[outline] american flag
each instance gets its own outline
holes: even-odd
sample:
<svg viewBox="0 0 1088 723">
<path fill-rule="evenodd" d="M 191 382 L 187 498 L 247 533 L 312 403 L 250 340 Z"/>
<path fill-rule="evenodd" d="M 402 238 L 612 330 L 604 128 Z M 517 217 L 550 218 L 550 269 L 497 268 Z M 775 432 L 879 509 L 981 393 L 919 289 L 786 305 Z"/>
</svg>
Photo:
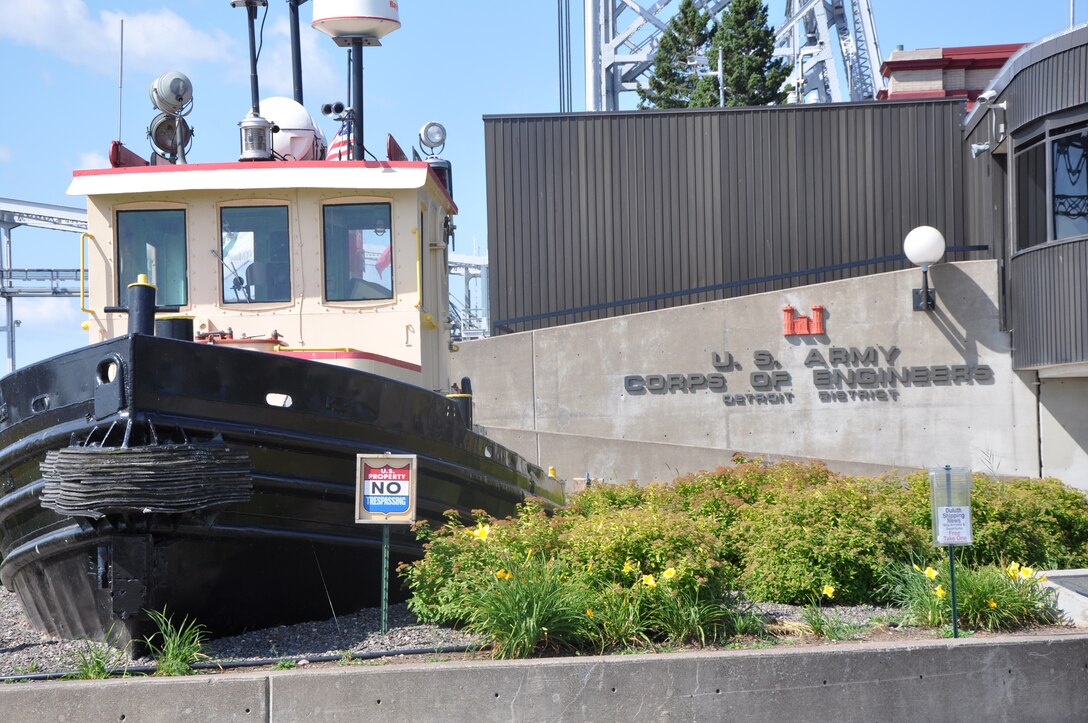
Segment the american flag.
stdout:
<svg viewBox="0 0 1088 723">
<path fill-rule="evenodd" d="M 335 161 L 350 160 L 353 140 L 347 130 L 347 126 L 341 126 L 334 136 L 328 148 L 325 161 Z"/>
</svg>

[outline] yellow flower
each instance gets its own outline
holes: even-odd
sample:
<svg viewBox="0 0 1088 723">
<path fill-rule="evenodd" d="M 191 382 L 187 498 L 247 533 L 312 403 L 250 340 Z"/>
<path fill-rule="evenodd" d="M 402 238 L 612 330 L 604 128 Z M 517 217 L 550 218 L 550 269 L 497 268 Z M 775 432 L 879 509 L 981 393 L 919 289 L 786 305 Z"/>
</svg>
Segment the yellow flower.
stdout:
<svg viewBox="0 0 1088 723">
<path fill-rule="evenodd" d="M 917 571 L 920 572 L 922 572 L 922 570 L 916 563 L 912 563 L 913 568 Z"/>
<path fill-rule="evenodd" d="M 1013 578 L 1017 577 L 1019 572 L 1020 566 L 1018 562 L 1012 562 L 1007 568 L 1007 572 L 1008 576 Z"/>
<path fill-rule="evenodd" d="M 656 580 L 652 574 L 647 574 L 642 576 L 642 583 L 647 587 L 652 588 L 656 586 Z"/>
<path fill-rule="evenodd" d="M 501 580 L 506 579 L 511 579 L 513 576 L 512 572 L 503 568 L 495 573 L 497 579 Z"/>
<path fill-rule="evenodd" d="M 938 574 L 936 570 L 931 567 L 927 567 L 924 572 L 925 575 L 928 579 L 932 580 L 936 578 Z"/>
<path fill-rule="evenodd" d="M 994 599 L 990 598 L 987 602 L 988 606 L 991 608 L 997 608 L 998 606 L 997 602 Z"/>
<path fill-rule="evenodd" d="M 1037 582 L 1041 583 L 1047 581 L 1047 575 L 1043 575 L 1038 578 Z"/>
<path fill-rule="evenodd" d="M 631 560 L 627 560 L 624 565 L 622 572 L 625 573 L 633 572 L 636 569 Z"/>
<path fill-rule="evenodd" d="M 592 608 L 588 608 L 585 613 L 587 617 L 592 618 L 594 617 L 594 612 Z"/>
<path fill-rule="evenodd" d="M 1026 580 L 1032 578 L 1034 574 L 1033 568 L 1025 566 L 1022 566 L 1019 572 L 1019 577 Z"/>
<path fill-rule="evenodd" d="M 825 596 L 830 599 L 834 597 L 835 589 L 832 585 L 826 583 L 822 590 L 822 591 Z"/>
<path fill-rule="evenodd" d="M 669 566 L 662 574 L 662 578 L 666 579 L 666 580 L 674 578 L 677 574 L 675 568 Z"/>
<path fill-rule="evenodd" d="M 943 599 L 946 595 L 946 593 L 942 585 L 939 584 L 933 592 L 933 594 L 939 598 L 939 599 Z"/>
<path fill-rule="evenodd" d="M 469 531 L 473 538 L 479 540 L 486 540 L 490 531 L 490 525 L 479 523 L 476 527 Z"/>
<path fill-rule="evenodd" d="M 589 561 L 586 567 L 586 572 L 591 572 L 593 568 L 593 560 Z"/>
</svg>

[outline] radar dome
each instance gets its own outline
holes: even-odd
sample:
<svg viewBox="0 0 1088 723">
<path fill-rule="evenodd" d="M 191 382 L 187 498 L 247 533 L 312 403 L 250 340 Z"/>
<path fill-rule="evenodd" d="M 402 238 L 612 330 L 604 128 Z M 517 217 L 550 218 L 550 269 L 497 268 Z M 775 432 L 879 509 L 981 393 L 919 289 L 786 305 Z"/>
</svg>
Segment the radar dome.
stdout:
<svg viewBox="0 0 1088 723">
<path fill-rule="evenodd" d="M 303 106 L 290 98 L 282 97 L 271 97 L 260 101 L 261 115 L 279 129 L 273 135 L 273 151 L 276 156 L 289 160 L 323 160 L 326 144 L 324 135 L 313 119 Z"/>
<path fill-rule="evenodd" d="M 349 37 L 368 37 L 378 39 L 401 27 L 397 0 L 313 0 L 313 16 L 312 27 L 334 38 Z"/>
</svg>

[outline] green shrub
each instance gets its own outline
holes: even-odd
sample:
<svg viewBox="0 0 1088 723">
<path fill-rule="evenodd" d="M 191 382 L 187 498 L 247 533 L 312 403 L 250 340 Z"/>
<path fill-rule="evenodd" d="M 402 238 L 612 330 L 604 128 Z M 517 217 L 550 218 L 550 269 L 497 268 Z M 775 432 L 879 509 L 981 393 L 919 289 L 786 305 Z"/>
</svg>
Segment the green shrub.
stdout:
<svg viewBox="0 0 1088 723">
<path fill-rule="evenodd" d="M 1060 567 L 1083 567 L 1088 565 L 1088 500 L 1083 492 L 1072 489 L 1053 479 L 1025 479 L 1010 481 L 1000 481 L 976 474 L 971 506 L 973 543 L 960 551 L 966 561 L 973 565 L 994 564 L 1017 560 L 1037 566 Z"/>
<path fill-rule="evenodd" d="M 927 534 L 923 529 L 910 523 L 904 510 L 886 503 L 882 492 L 897 486 L 894 482 L 856 481 L 841 478 L 829 480 L 817 486 L 797 485 L 791 490 L 784 486 L 775 503 L 762 502 L 752 506 L 740 528 L 745 564 L 740 586 L 753 599 L 781 603 L 804 604 L 814 591 L 829 583 L 837 590 L 837 599 L 847 605 L 874 600 L 879 570 L 892 559 L 909 559 L 925 551 Z"/>
<path fill-rule="evenodd" d="M 682 511 L 642 507 L 617 509 L 606 515 L 572 519 L 559 538 L 562 554 L 587 571 L 588 579 L 595 588 L 604 588 L 616 583 L 626 588 L 643 575 L 659 576 L 672 567 L 677 575 L 677 584 L 692 589 L 704 586 L 717 590 L 725 589 L 731 581 L 728 569 L 723 568 L 720 561 L 724 551 L 720 540 L 699 520 L 694 520 Z"/>
</svg>

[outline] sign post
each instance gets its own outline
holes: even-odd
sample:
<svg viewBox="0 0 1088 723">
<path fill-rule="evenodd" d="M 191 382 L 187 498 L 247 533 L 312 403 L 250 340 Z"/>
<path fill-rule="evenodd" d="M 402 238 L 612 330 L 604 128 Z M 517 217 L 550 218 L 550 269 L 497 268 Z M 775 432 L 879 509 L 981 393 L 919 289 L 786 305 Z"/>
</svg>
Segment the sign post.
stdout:
<svg viewBox="0 0 1088 723">
<path fill-rule="evenodd" d="M 953 637 L 958 639 L 958 619 L 954 565 L 954 547 L 972 544 L 970 501 L 973 484 L 971 472 L 968 468 L 954 468 L 947 465 L 942 468 L 930 468 L 931 498 L 931 520 L 935 546 L 947 546 L 949 558 Z"/>
<path fill-rule="evenodd" d="M 415 521 L 416 503 L 417 456 L 413 454 L 399 455 L 387 453 L 380 455 L 357 455 L 357 474 L 355 515 L 357 524 L 382 524 L 381 605 L 381 631 L 384 635 L 388 630 L 388 592 L 390 536 L 388 527 L 393 524 L 410 524 Z"/>
</svg>

